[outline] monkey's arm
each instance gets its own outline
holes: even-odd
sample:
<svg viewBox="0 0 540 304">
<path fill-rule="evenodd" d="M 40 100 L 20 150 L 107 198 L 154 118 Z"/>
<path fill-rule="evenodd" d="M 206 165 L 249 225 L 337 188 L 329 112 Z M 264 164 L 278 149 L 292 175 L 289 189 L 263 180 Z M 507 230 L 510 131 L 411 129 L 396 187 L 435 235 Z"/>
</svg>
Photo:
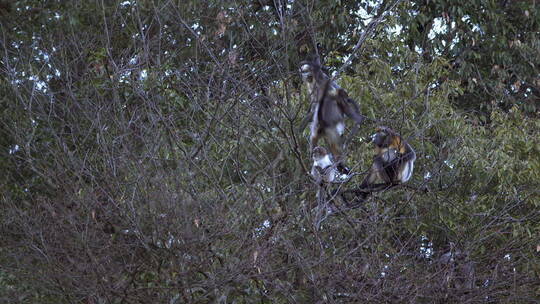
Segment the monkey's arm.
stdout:
<svg viewBox="0 0 540 304">
<path fill-rule="evenodd" d="M 406 143 L 406 152 L 402 154 L 401 158 L 403 162 L 411 161 L 415 161 L 416 159 L 416 153 L 408 143 Z"/>
<path fill-rule="evenodd" d="M 406 151 L 404 154 L 398 152 L 394 149 L 389 150 L 382 155 L 388 158 L 384 160 L 386 160 L 386 168 L 398 168 L 398 166 L 401 170 L 401 166 L 406 163 L 412 161 L 414 162 L 416 159 L 416 155 L 408 143 L 407 142 Z"/>
<path fill-rule="evenodd" d="M 352 99 L 347 97 L 346 99 L 345 97 L 345 103 L 346 103 L 343 108 L 343 113 L 350 118 L 355 121 L 355 123 L 349 135 L 346 139 L 343 146 L 347 147 L 352 140 L 356 134 L 359 128 L 359 124 L 360 126 L 366 118 L 366 117 L 360 114 L 359 111 L 359 107 L 357 103 Z"/>
<path fill-rule="evenodd" d="M 344 112 L 348 117 L 352 119 L 358 124 L 362 124 L 366 117 L 360 114 L 359 107 L 356 101 L 351 98 L 347 98 L 345 99 L 346 105 L 342 108 L 344 108 Z"/>
</svg>

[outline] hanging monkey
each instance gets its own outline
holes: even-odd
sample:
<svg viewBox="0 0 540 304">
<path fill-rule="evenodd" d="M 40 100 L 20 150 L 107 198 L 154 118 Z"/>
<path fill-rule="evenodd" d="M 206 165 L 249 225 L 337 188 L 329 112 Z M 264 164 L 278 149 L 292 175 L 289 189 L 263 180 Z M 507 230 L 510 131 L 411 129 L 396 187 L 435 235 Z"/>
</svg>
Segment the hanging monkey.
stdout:
<svg viewBox="0 0 540 304">
<path fill-rule="evenodd" d="M 330 79 L 322 70 L 321 61 L 317 58 L 313 60 L 300 62 L 300 71 L 302 79 L 307 85 L 309 94 L 311 98 L 311 110 L 300 126 L 302 131 L 311 120 L 310 137 L 310 152 L 317 146 L 318 142 L 321 137 L 325 138 L 331 152 L 334 156 L 339 170 L 346 173 L 349 172 L 342 163 L 342 138 L 345 128 L 344 119 L 346 115 L 360 125 L 366 118 L 359 113 L 359 108 L 357 104 L 353 99 L 349 98 L 347 92 Z"/>
</svg>

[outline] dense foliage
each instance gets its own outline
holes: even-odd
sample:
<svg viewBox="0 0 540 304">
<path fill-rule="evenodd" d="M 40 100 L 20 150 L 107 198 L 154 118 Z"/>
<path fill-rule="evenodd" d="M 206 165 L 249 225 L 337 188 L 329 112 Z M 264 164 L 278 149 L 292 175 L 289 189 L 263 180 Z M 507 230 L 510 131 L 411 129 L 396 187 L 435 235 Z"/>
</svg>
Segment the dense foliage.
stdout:
<svg viewBox="0 0 540 304">
<path fill-rule="evenodd" d="M 0 171 L 0 301 L 15 303 L 327 303 L 355 302 L 366 303 L 537 303 L 540 298 L 540 146 L 536 141 L 540 135 L 540 9 L 534 1 L 478 0 L 404 0 L 387 12 L 393 1 L 262 0 L 96 1 L 18 1 L 0 1 Z M 347 161 L 356 173 L 364 173 L 371 163 L 372 147 L 363 139 L 382 123 L 396 129 L 412 144 L 418 155 L 412 180 L 404 186 L 375 194 L 359 208 L 327 218 L 318 230 L 313 226 L 316 186 L 306 173 L 309 167 L 308 132 L 297 129 L 309 105 L 297 71 L 299 62 L 317 50 L 332 73 L 338 70 L 346 59 L 352 59 L 337 79 L 369 118 L 347 149 Z M 358 50 L 353 50 L 369 21 L 386 13 L 384 18 Z M 361 175 L 342 187 L 353 188 L 361 182 Z"/>
</svg>

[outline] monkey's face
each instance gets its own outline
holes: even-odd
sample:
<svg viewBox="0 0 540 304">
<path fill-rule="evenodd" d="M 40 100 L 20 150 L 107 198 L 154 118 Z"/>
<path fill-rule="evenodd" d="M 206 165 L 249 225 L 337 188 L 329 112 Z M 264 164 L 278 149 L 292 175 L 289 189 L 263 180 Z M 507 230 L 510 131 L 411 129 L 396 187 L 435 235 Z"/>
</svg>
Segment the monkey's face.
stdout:
<svg viewBox="0 0 540 304">
<path fill-rule="evenodd" d="M 385 127 L 379 127 L 376 129 L 376 133 L 371 136 L 372 137 L 372 141 L 376 147 L 386 147 L 389 145 L 389 141 L 393 133 L 389 128 Z"/>
<path fill-rule="evenodd" d="M 303 81 L 311 84 L 315 82 L 315 78 L 317 74 L 321 72 L 321 66 L 320 62 L 317 58 L 316 60 L 311 60 L 301 61 L 300 64 L 300 68 L 299 70 Z"/>
<path fill-rule="evenodd" d="M 314 81 L 314 77 L 313 72 L 314 70 L 312 65 L 308 63 L 304 62 L 302 63 L 301 64 L 300 71 L 301 77 L 303 82 L 311 83 Z"/>
<path fill-rule="evenodd" d="M 312 152 L 312 157 L 314 161 L 317 161 L 323 158 L 328 155 L 328 153 L 325 148 L 318 146 L 314 148 Z"/>
<path fill-rule="evenodd" d="M 332 159 L 331 154 L 328 153 L 325 148 L 319 146 L 315 148 L 314 147 L 312 155 L 313 159 L 313 166 L 318 167 L 324 169 L 332 165 L 333 163 Z"/>
</svg>

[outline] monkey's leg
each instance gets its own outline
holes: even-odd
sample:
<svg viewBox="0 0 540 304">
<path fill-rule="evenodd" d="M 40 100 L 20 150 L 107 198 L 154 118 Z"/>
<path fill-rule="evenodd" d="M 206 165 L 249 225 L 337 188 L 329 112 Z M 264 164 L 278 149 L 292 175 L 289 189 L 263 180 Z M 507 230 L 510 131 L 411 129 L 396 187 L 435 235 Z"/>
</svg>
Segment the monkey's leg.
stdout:
<svg viewBox="0 0 540 304">
<path fill-rule="evenodd" d="M 344 157 L 342 152 L 343 150 L 343 138 L 339 129 L 336 127 L 327 131 L 326 136 L 327 140 L 329 144 L 330 150 L 334 156 L 336 167 L 340 173 L 349 175 L 350 171 L 345 165 Z"/>
<path fill-rule="evenodd" d="M 383 157 L 378 157 L 377 156 L 376 161 L 378 164 L 378 175 L 381 180 L 386 183 L 391 184 L 394 176 L 395 174 L 391 165 L 391 163 L 386 162 L 381 158 Z"/>
<path fill-rule="evenodd" d="M 310 154 L 312 153 L 314 148 L 317 146 L 319 139 L 321 135 L 321 131 L 317 121 L 313 121 L 311 126 L 310 133 Z"/>
<path fill-rule="evenodd" d="M 333 156 L 336 163 L 338 163 L 342 161 L 342 141 L 341 136 L 338 131 L 336 127 L 331 127 L 333 128 L 328 128 L 325 132 L 327 143 L 328 141 L 329 148 Z"/>
<path fill-rule="evenodd" d="M 330 150 L 334 156 L 336 154 L 335 161 L 337 171 L 341 174 L 349 174 L 350 170 L 344 165 L 344 161 L 342 156 L 341 151 L 339 144 L 335 143 L 331 143 L 330 146 Z"/>
<path fill-rule="evenodd" d="M 319 136 L 316 134 L 312 134 L 310 137 L 310 143 L 309 147 L 310 151 L 310 155 L 312 154 L 314 149 L 317 145 L 318 144 Z"/>
<path fill-rule="evenodd" d="M 390 179 L 388 175 L 385 170 L 384 163 L 380 156 L 376 157 L 375 157 L 372 165 L 370 170 L 369 170 L 368 174 L 364 179 L 360 186 L 360 188 L 369 188 L 370 186 L 374 184 L 377 179 L 378 178 L 382 180 L 387 183 L 388 183 Z"/>
<path fill-rule="evenodd" d="M 359 187 L 362 189 L 364 188 L 368 188 L 368 186 L 372 184 L 376 181 L 378 174 L 378 172 L 374 168 L 372 165 L 372 167 L 369 171 L 367 176 L 366 176 L 362 182 Z"/>
</svg>

